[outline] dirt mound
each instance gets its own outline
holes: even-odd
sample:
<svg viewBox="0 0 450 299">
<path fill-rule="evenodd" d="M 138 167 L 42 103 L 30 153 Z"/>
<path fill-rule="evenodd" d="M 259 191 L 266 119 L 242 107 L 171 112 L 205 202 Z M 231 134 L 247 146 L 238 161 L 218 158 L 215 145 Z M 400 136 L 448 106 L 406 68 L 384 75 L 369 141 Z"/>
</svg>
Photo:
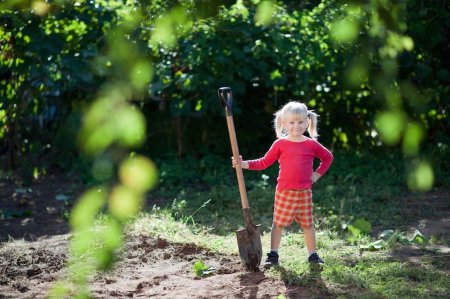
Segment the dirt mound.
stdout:
<svg viewBox="0 0 450 299">
<path fill-rule="evenodd" d="M 305 289 L 287 289 L 283 281 L 270 277 L 263 272 L 248 273 L 244 270 L 237 255 L 226 255 L 215 253 L 191 243 L 187 244 L 170 243 L 166 240 L 141 235 L 128 240 L 125 245 L 113 270 L 105 273 L 100 273 L 93 277 L 90 285 L 93 298 L 123 298 L 138 297 L 147 298 L 151 297 L 160 298 L 274 298 L 281 294 L 291 294 L 300 292 L 304 295 L 310 292 Z M 0 250 L 0 298 L 45 298 L 53 282 L 65 277 L 64 267 L 69 236 L 65 235 L 50 238 L 39 242 L 18 242 L 4 243 Z M 193 268 L 194 263 L 201 260 L 206 265 L 217 270 L 213 274 L 203 277 L 196 277 Z"/>
<path fill-rule="evenodd" d="M 92 295 L 96 298 L 131 297 L 184 298 L 273 298 L 287 290 L 283 283 L 267 276 L 262 272 L 252 273 L 244 272 L 238 256 L 229 256 L 211 252 L 194 244 L 182 244 L 170 243 L 163 239 L 140 236 L 134 240 L 130 240 L 126 245 L 123 251 L 123 258 L 117 263 L 116 268 L 112 272 L 99 275 L 91 284 Z M 200 278 L 195 275 L 193 268 L 194 263 L 201 260 L 207 266 L 214 268 L 216 272 L 209 276 Z"/>
<path fill-rule="evenodd" d="M 58 236 L 37 242 L 33 242 L 27 243 L 22 241 L 7 243 L 3 244 L 0 248 L 0 298 L 41 298 L 45 297 L 45 292 L 50 286 L 53 281 L 62 276 L 66 258 L 68 234 L 64 236 Z"/>
</svg>

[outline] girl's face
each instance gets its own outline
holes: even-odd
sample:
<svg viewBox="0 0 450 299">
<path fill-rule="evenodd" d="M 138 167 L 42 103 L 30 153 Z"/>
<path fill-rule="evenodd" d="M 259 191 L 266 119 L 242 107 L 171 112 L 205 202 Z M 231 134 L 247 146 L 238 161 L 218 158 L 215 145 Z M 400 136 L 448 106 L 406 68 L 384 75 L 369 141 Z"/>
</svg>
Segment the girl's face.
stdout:
<svg viewBox="0 0 450 299">
<path fill-rule="evenodd" d="M 288 137 L 291 138 L 298 138 L 302 137 L 308 127 L 308 120 L 307 116 L 303 116 L 298 114 L 291 114 L 286 117 L 286 118 L 283 124 L 283 128 L 288 131 Z"/>
</svg>

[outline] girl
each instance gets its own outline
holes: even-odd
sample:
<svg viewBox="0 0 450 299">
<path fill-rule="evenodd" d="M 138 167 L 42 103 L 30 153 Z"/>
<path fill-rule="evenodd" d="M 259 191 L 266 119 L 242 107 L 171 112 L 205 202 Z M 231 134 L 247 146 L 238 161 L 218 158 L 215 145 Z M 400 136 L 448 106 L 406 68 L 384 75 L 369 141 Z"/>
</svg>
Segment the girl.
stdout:
<svg viewBox="0 0 450 299">
<path fill-rule="evenodd" d="M 279 161 L 279 172 L 275 195 L 274 213 L 271 234 L 271 250 L 268 254 L 264 265 L 266 269 L 278 264 L 278 250 L 281 240 L 283 228 L 290 225 L 294 220 L 303 228 L 309 263 L 325 263 L 316 252 L 315 232 L 313 227 L 312 206 L 312 194 L 311 187 L 329 168 L 333 159 L 332 153 L 317 141 L 317 114 L 307 108 L 303 103 L 292 101 L 281 108 L 275 115 L 274 123 L 277 139 L 272 145 L 264 157 L 255 160 L 239 161 L 243 169 L 256 170 L 262 170 L 272 165 L 275 161 Z M 317 169 L 313 172 L 313 160 L 317 157 L 321 162 Z M 235 168 L 237 163 L 232 157 L 232 164 Z M 303 135 L 307 129 L 310 137 Z"/>
</svg>

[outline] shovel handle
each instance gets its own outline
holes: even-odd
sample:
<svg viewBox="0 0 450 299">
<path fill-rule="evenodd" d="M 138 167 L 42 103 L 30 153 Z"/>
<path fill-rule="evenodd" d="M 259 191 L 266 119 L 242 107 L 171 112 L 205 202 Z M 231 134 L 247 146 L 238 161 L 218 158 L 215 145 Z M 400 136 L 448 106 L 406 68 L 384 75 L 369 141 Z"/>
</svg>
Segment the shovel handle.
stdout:
<svg viewBox="0 0 450 299">
<path fill-rule="evenodd" d="M 219 100 L 221 104 L 225 111 L 225 113 L 229 135 L 233 156 L 236 161 L 240 161 L 240 157 L 234 124 L 232 112 L 232 107 L 233 99 L 232 95 L 231 88 L 227 87 L 223 87 L 218 89 Z M 244 178 L 242 168 L 240 163 L 238 163 L 235 168 L 237 177 L 240 195 L 242 205 L 243 209 L 248 209 L 249 206 Z"/>
</svg>

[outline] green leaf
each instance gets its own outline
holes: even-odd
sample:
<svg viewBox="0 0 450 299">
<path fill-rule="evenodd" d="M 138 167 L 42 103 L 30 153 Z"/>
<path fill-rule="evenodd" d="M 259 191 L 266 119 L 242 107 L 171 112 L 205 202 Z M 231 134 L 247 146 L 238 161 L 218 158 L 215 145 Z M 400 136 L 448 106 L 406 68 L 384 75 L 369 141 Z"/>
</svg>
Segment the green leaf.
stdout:
<svg viewBox="0 0 450 299">
<path fill-rule="evenodd" d="M 357 228 L 352 225 L 348 225 L 347 228 L 351 233 L 353 236 L 357 236 L 361 234 L 361 231 Z"/>
<path fill-rule="evenodd" d="M 409 123 L 406 127 L 405 135 L 403 141 L 403 152 L 410 155 L 417 154 L 419 150 L 419 146 L 424 136 L 424 133 L 422 127 L 417 123 Z"/>
<path fill-rule="evenodd" d="M 384 142 L 389 145 L 393 145 L 399 141 L 404 130 L 406 123 L 406 116 L 403 111 L 395 110 L 383 112 L 376 117 L 376 125 Z"/>
<path fill-rule="evenodd" d="M 173 30 L 173 24 L 174 20 L 172 19 L 170 15 L 165 15 L 157 20 L 155 23 L 155 28 L 152 35 L 151 41 L 156 45 L 159 43 L 161 43 L 165 46 L 169 48 L 175 46 L 176 41 L 176 37 Z"/>
<path fill-rule="evenodd" d="M 157 182 L 158 175 L 156 166 L 151 160 L 144 156 L 137 155 L 126 160 L 120 165 L 119 172 L 119 176 L 123 184 L 135 191 L 142 193 L 147 191 L 153 187 Z"/>
<path fill-rule="evenodd" d="M 351 233 L 355 236 L 357 236 L 361 234 L 369 234 L 372 230 L 371 225 L 367 220 L 360 218 L 361 219 L 357 219 L 353 224 L 348 225 L 348 228 Z"/>
<path fill-rule="evenodd" d="M 370 245 L 362 245 L 361 244 L 360 249 L 363 250 L 377 251 L 382 249 L 385 248 L 385 242 L 382 240 L 378 240 L 374 242 L 369 244 Z"/>
<path fill-rule="evenodd" d="M 271 72 L 270 77 L 271 80 L 273 80 L 277 78 L 281 77 L 281 74 L 279 70 L 277 68 L 275 71 Z"/>
<path fill-rule="evenodd" d="M 141 111 L 132 106 L 128 106 L 118 110 L 115 119 L 120 126 L 117 129 L 117 137 L 120 143 L 126 146 L 130 146 L 130 147 L 139 145 L 143 143 L 145 138 L 146 130 L 145 118 Z"/>
<path fill-rule="evenodd" d="M 196 261 L 194 264 L 193 269 L 196 275 L 196 276 L 201 277 L 203 275 L 203 271 L 206 269 L 204 263 L 200 260 L 201 261 Z"/>
<path fill-rule="evenodd" d="M 121 220 L 126 220 L 135 215 L 139 210 L 142 204 L 143 200 L 142 194 L 127 186 L 119 185 L 114 187 L 111 193 L 109 201 L 109 209 L 114 216 Z"/>
<path fill-rule="evenodd" d="M 215 273 L 217 271 L 215 268 L 205 265 L 202 260 L 199 260 L 194 263 L 193 269 L 196 276 L 201 277 Z"/>
<path fill-rule="evenodd" d="M 96 216 L 100 210 L 106 203 L 106 196 L 105 192 L 101 189 L 96 189 L 92 188 L 84 193 L 78 201 L 72 210 L 70 221 L 71 225 L 74 230 L 80 230 L 89 229 L 92 225 Z"/>
<path fill-rule="evenodd" d="M 427 242 L 427 238 L 418 230 L 415 230 L 415 232 L 413 236 L 409 241 L 412 243 L 421 244 L 423 244 Z"/>
<path fill-rule="evenodd" d="M 96 253 L 96 257 L 99 269 L 107 269 L 111 267 L 114 261 L 114 253 L 117 249 L 121 247 L 123 243 L 122 234 L 123 232 L 120 223 L 112 219 L 107 222 L 97 231 L 96 238 L 101 241 L 102 245 L 100 250 Z"/>
<path fill-rule="evenodd" d="M 270 1 L 263 1 L 258 5 L 257 10 L 255 17 L 256 24 L 265 26 L 269 25 L 272 21 L 272 15 L 274 12 L 274 4 Z"/>
<path fill-rule="evenodd" d="M 331 26 L 330 32 L 333 39 L 339 43 L 346 43 L 355 41 L 359 34 L 359 24 L 356 19 L 350 18 L 344 18 L 334 22 Z"/>
<path fill-rule="evenodd" d="M 434 173 L 433 169 L 429 163 L 425 161 L 420 161 L 408 175 L 408 187 L 413 190 L 418 190 L 425 191 L 429 190 L 433 187 L 434 181 Z"/>
<path fill-rule="evenodd" d="M 153 70 L 151 65 L 148 61 L 142 60 L 136 62 L 132 69 L 130 73 L 130 77 L 131 81 L 136 88 L 140 89 L 148 85 L 153 75 Z"/>
</svg>

